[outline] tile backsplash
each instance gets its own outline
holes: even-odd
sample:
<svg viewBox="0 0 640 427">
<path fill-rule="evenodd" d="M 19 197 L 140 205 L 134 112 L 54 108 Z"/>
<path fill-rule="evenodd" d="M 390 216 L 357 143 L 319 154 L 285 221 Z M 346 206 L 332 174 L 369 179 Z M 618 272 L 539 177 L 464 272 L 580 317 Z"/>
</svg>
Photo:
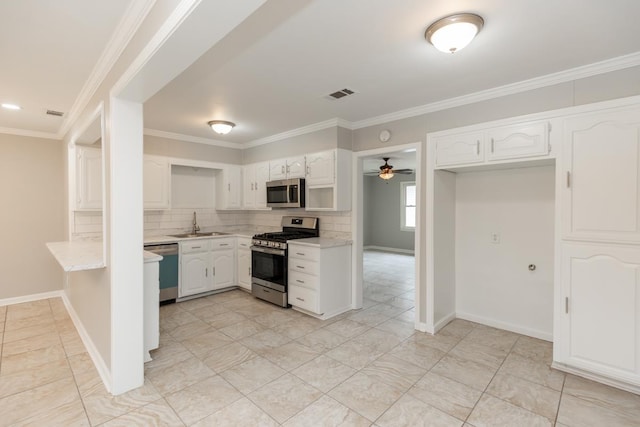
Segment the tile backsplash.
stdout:
<svg viewBox="0 0 640 427">
<path fill-rule="evenodd" d="M 189 231 L 192 226 L 193 212 L 197 213 L 197 221 L 201 231 L 225 231 L 230 232 L 249 229 L 259 232 L 277 231 L 281 229 L 281 218 L 286 215 L 297 216 L 311 216 L 320 218 L 320 236 L 330 238 L 351 239 L 351 212 L 308 212 L 301 209 L 282 209 L 259 211 L 225 211 L 208 208 L 209 209 L 175 209 L 159 211 L 144 211 L 144 229 L 145 237 L 180 233 Z M 98 240 L 102 238 L 102 212 L 73 212 L 74 224 L 72 235 L 72 240 Z"/>
</svg>

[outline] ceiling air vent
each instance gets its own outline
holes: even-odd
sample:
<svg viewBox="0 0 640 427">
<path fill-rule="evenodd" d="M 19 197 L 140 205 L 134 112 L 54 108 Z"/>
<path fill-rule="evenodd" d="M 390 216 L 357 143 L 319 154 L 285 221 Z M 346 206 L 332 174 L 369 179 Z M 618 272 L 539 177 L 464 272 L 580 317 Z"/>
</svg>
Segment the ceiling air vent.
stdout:
<svg viewBox="0 0 640 427">
<path fill-rule="evenodd" d="M 345 88 L 328 95 L 327 98 L 335 100 L 340 99 L 346 97 L 355 93 L 354 91 L 350 89 Z"/>
<path fill-rule="evenodd" d="M 53 110 L 47 110 L 46 113 L 48 115 L 56 116 L 58 117 L 62 117 L 64 114 L 65 113 Z"/>
</svg>

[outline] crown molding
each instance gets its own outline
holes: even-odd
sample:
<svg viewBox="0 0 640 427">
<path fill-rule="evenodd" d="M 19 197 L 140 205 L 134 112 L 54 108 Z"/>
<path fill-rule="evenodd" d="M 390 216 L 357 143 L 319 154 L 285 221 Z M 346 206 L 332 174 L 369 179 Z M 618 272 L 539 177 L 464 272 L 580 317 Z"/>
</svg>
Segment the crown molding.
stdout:
<svg viewBox="0 0 640 427">
<path fill-rule="evenodd" d="M 59 140 L 63 140 L 57 133 L 53 133 L 21 129 L 13 128 L 0 127 L 0 134 L 4 134 L 21 136 L 41 138 L 48 139 Z"/>
<path fill-rule="evenodd" d="M 79 117 L 122 53 L 131 40 L 153 6 L 157 0 L 133 0 L 129 6 L 114 31 L 110 39 L 71 108 L 65 117 L 58 132 L 58 137 L 61 138 L 68 132 L 72 125 Z"/>
<path fill-rule="evenodd" d="M 358 121 L 352 123 L 352 129 L 358 129 L 422 115 L 451 108 L 506 96 L 576 80 L 640 65 L 640 51 L 635 53 L 551 74 L 470 94 L 407 109 Z"/>
<path fill-rule="evenodd" d="M 251 141 L 242 145 L 242 148 L 250 148 L 274 142 L 293 137 L 302 135 L 329 128 L 338 126 L 347 128 L 348 129 L 352 129 L 351 122 L 338 118 L 334 118 L 325 121 L 316 123 L 277 134 Z"/>
<path fill-rule="evenodd" d="M 158 137 L 181 141 L 217 146 L 228 148 L 238 149 L 242 149 L 244 147 L 240 144 L 234 143 L 212 139 L 207 138 L 199 137 L 176 133 L 162 131 L 154 129 L 145 128 L 143 133 L 145 135 Z"/>
</svg>

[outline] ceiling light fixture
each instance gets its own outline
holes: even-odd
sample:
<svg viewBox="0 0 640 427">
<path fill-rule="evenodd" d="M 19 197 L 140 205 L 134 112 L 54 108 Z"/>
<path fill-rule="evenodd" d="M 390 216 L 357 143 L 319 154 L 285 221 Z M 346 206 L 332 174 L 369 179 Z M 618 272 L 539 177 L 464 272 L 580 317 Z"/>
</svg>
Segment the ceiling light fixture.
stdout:
<svg viewBox="0 0 640 427">
<path fill-rule="evenodd" d="M 480 31 L 483 28 L 484 22 L 483 18 L 478 15 L 470 13 L 461 13 L 447 16 L 436 21 L 429 26 L 425 33 L 425 38 L 437 49 L 446 53 L 454 53 L 462 49 L 468 45 Z"/>
<path fill-rule="evenodd" d="M 6 103 L 2 103 L 1 106 L 6 109 L 15 110 L 21 110 L 21 107 L 15 104 Z"/>
<path fill-rule="evenodd" d="M 221 135 L 226 135 L 235 127 L 235 123 L 229 121 L 217 120 L 213 120 L 206 123 L 211 127 L 213 131 Z"/>
<path fill-rule="evenodd" d="M 378 176 L 382 179 L 384 180 L 388 180 L 392 178 L 393 178 L 394 174 L 392 170 L 390 169 L 382 171 L 381 171 Z"/>
</svg>

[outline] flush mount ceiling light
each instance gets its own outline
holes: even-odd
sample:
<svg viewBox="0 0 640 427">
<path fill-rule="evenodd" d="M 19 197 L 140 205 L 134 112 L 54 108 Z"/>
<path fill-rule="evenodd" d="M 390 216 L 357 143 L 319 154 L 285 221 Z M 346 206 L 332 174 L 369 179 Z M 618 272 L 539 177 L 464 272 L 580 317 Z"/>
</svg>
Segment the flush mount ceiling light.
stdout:
<svg viewBox="0 0 640 427">
<path fill-rule="evenodd" d="M 215 132 L 221 135 L 223 135 L 227 134 L 235 127 L 235 123 L 228 121 L 216 120 L 212 120 L 207 123 L 212 129 Z"/>
<path fill-rule="evenodd" d="M 469 13 L 462 13 L 448 16 L 440 19 L 430 25 L 425 32 L 425 38 L 440 51 L 447 53 L 454 53 L 466 47 L 480 31 L 484 24 L 483 18 L 478 15 Z"/>
<path fill-rule="evenodd" d="M 21 110 L 21 107 L 15 104 L 6 103 L 2 103 L 1 106 L 6 109 L 15 110 Z"/>
</svg>

